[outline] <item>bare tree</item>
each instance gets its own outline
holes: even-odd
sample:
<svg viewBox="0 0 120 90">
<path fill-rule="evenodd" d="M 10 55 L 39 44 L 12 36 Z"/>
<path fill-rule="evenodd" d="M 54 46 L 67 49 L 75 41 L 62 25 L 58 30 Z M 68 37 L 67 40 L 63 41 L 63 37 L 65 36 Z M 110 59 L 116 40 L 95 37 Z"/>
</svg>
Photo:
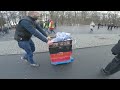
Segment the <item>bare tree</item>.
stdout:
<svg viewBox="0 0 120 90">
<path fill-rule="evenodd" d="M 10 25 L 11 28 L 12 26 L 10 21 L 9 12 L 10 11 L 5 11 L 4 14 L 5 15 L 8 22 L 7 21 L 8 25 Z"/>
<path fill-rule="evenodd" d="M 19 19 L 21 19 L 25 16 L 27 15 L 27 11 L 19 11 Z"/>
<path fill-rule="evenodd" d="M 53 19 L 54 15 L 53 17 L 54 11 L 49 11 L 50 18 Z"/>
<path fill-rule="evenodd" d="M 6 24 L 5 17 L 4 19 L 3 14 L 0 10 L 0 26 L 1 28 L 5 25 L 3 24 Z"/>
</svg>

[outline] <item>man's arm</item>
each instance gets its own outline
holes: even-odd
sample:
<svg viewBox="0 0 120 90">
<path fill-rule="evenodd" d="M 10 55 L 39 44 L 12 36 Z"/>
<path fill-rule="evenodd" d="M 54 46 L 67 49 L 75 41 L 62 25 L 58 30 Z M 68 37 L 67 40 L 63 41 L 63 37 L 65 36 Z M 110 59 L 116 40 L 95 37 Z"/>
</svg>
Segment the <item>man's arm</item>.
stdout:
<svg viewBox="0 0 120 90">
<path fill-rule="evenodd" d="M 48 37 L 44 30 L 43 30 L 41 26 L 39 26 L 36 22 L 36 27 L 44 36 Z"/>
<path fill-rule="evenodd" d="M 32 23 L 26 20 L 23 20 L 20 22 L 21 26 L 22 26 L 29 32 L 33 35 L 38 38 L 44 42 L 46 42 L 47 44 L 48 41 L 46 37 L 36 29 L 33 27 Z"/>
</svg>

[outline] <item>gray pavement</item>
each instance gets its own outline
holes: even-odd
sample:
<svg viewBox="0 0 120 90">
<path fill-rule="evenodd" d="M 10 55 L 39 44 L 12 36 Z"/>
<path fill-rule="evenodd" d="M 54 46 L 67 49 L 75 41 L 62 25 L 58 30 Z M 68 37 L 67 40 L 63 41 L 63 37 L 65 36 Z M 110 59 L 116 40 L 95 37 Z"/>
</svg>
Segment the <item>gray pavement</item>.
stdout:
<svg viewBox="0 0 120 90">
<path fill-rule="evenodd" d="M 120 79 L 120 72 L 118 72 L 115 74 L 109 77 L 104 76 L 100 73 L 100 69 L 103 67 L 104 67 L 111 61 L 114 56 L 112 55 L 110 50 L 113 46 L 114 45 L 110 45 L 108 46 L 102 46 L 89 48 L 79 49 L 75 49 L 74 48 L 72 57 L 75 59 L 74 62 L 67 64 L 59 65 L 53 66 L 55 65 L 51 65 L 49 56 L 49 52 L 41 53 L 36 53 L 34 56 L 35 61 L 40 64 L 40 67 L 31 67 L 28 62 L 27 64 L 25 61 L 20 60 L 20 56 L 22 55 L 6 55 L 0 56 L 0 79 Z"/>
<path fill-rule="evenodd" d="M 108 31 L 107 28 L 108 27 L 100 28 L 98 31 L 96 26 L 93 33 L 89 33 L 89 26 L 85 25 L 87 26 L 83 25 L 85 26 L 62 26 L 57 28 L 56 31 L 57 32 L 67 32 L 71 33 L 73 41 L 73 49 L 80 48 L 92 47 L 96 46 L 107 45 L 116 44 L 118 41 L 120 37 L 119 34 L 120 36 L 119 32 L 120 34 L 120 28 L 118 29 L 113 29 L 113 31 Z M 24 51 L 18 47 L 17 43 L 13 38 L 14 34 L 14 30 L 12 30 L 11 29 L 10 34 L 5 35 L 4 37 L 0 38 L 0 55 L 18 54 L 20 54 L 24 53 Z M 44 52 L 48 51 L 48 47 L 46 43 L 44 43 L 40 40 L 35 37 L 32 38 L 35 43 L 36 49 L 35 53 L 36 52 Z"/>
<path fill-rule="evenodd" d="M 64 33 L 64 31 L 69 32 L 73 34 L 90 34 L 90 29 L 89 25 L 82 25 L 78 26 L 61 26 L 57 28 L 57 31 L 61 31 L 59 32 L 63 31 Z M 94 29 L 94 32 L 91 34 L 116 34 L 120 33 L 120 28 L 116 29 L 115 27 L 115 29 L 113 28 L 112 32 L 111 30 L 107 30 L 107 27 L 103 27 L 102 29 L 102 27 L 99 29 L 97 29 L 97 25 Z"/>
</svg>

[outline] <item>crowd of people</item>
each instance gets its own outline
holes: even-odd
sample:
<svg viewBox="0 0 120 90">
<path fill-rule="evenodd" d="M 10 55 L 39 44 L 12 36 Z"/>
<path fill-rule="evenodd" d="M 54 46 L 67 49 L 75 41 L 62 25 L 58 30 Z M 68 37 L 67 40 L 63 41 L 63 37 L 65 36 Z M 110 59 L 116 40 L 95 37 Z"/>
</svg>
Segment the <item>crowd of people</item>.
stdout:
<svg viewBox="0 0 120 90">
<path fill-rule="evenodd" d="M 94 31 L 94 27 L 98 26 L 97 30 L 98 29 L 99 31 L 100 28 L 107 27 L 107 30 L 112 31 L 114 29 L 118 29 L 119 27 L 119 26 L 113 23 L 104 24 L 100 23 L 96 24 L 92 21 L 90 24 L 90 32 L 93 32 Z"/>
<path fill-rule="evenodd" d="M 98 30 L 100 27 L 107 26 L 107 30 L 112 30 L 114 28 L 118 29 L 119 27 L 119 26 L 112 23 L 104 24 L 104 25 L 100 23 L 98 23 Z"/>
</svg>

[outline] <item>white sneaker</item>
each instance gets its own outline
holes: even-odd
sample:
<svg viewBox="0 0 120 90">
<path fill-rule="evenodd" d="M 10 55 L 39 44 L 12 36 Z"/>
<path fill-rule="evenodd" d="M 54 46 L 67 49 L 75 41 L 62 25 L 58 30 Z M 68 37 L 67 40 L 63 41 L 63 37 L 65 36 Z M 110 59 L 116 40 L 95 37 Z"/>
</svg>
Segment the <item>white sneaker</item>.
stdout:
<svg viewBox="0 0 120 90">
<path fill-rule="evenodd" d="M 32 66 L 37 67 L 41 65 L 38 64 L 29 64 Z"/>
<path fill-rule="evenodd" d="M 27 59 L 26 59 L 23 57 L 21 57 L 21 60 L 25 60 L 23 61 L 28 62 Z"/>
</svg>

